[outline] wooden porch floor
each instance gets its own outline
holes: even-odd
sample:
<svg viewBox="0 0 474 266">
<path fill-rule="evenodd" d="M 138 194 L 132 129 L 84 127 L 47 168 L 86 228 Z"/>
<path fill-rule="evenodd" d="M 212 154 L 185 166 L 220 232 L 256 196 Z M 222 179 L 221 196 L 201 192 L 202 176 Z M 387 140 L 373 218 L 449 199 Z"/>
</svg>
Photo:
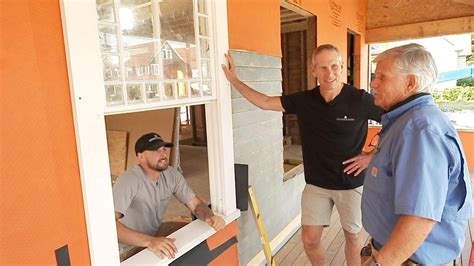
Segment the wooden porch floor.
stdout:
<svg viewBox="0 0 474 266">
<path fill-rule="evenodd" d="M 322 243 L 326 252 L 326 265 L 337 266 L 346 265 L 344 250 L 345 241 L 344 234 L 339 221 L 339 216 L 336 210 L 332 212 L 331 223 L 330 227 L 324 229 L 322 237 Z M 301 239 L 301 227 L 286 244 L 279 251 L 275 256 L 276 265 L 311 265 L 305 253 Z M 474 236 L 474 218 L 471 218 L 466 233 L 466 243 L 461 255 L 456 261 L 455 265 L 459 265 L 468 266 L 469 264 L 472 243 Z M 363 235 L 366 245 L 369 240 L 368 234 L 363 230 Z"/>
</svg>

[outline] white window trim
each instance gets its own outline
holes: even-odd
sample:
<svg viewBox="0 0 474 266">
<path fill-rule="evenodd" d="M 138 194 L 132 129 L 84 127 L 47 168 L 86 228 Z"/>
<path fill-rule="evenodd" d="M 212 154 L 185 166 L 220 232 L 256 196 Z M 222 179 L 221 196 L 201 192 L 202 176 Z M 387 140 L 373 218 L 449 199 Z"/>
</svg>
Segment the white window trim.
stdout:
<svg viewBox="0 0 474 266">
<path fill-rule="evenodd" d="M 105 122 L 104 118 L 106 107 L 97 17 L 95 0 L 61 0 L 60 2 L 73 112 L 84 205 L 91 261 L 92 264 L 119 264 L 119 258 L 108 157 Z M 207 0 L 208 9 L 213 15 L 214 22 L 210 21 L 210 30 L 213 34 L 215 66 L 211 69 L 215 77 L 214 92 L 217 99 L 206 103 L 206 119 L 207 123 L 210 188 L 211 203 L 214 211 L 224 216 L 227 223 L 239 217 L 240 213 L 236 208 L 235 196 L 232 119 L 230 86 L 219 66 L 226 63 L 224 55 L 228 50 L 227 11 L 226 1 L 215 1 Z M 212 234 L 214 231 L 200 221 L 196 221 L 175 233 L 180 240 L 177 245 L 179 251 L 178 256 L 184 253 Z M 148 261 L 149 252 L 146 249 L 132 258 L 143 257 L 144 261 L 158 264 L 169 263 L 165 261 Z M 189 230 L 197 239 L 190 243 L 180 235 L 186 235 Z"/>
</svg>

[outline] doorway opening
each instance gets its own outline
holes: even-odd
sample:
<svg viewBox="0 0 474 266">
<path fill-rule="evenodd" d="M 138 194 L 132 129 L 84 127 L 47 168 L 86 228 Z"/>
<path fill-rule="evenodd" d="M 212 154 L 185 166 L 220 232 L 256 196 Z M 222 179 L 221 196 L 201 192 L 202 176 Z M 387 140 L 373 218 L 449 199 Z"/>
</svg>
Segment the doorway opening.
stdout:
<svg viewBox="0 0 474 266">
<path fill-rule="evenodd" d="M 316 46 L 316 25 L 317 21 L 316 17 L 312 14 L 288 3 L 282 2 L 280 8 L 281 30 L 282 66 L 282 94 L 286 95 L 301 91 L 313 89 L 316 85 L 316 80 L 310 72 L 312 51 Z M 290 179 L 303 171 L 302 162 L 301 139 L 297 118 L 296 115 L 283 113 L 284 173 L 285 171 L 284 180 Z"/>
<path fill-rule="evenodd" d="M 180 144 L 190 146 L 207 146 L 206 118 L 205 109 L 205 105 L 196 105 L 194 106 L 182 106 L 180 109 Z"/>
<path fill-rule="evenodd" d="M 354 84 L 356 73 L 356 67 L 355 62 L 356 64 L 355 57 L 355 50 L 356 34 L 348 30 L 347 35 L 347 84 L 354 86 L 355 82 Z"/>
</svg>

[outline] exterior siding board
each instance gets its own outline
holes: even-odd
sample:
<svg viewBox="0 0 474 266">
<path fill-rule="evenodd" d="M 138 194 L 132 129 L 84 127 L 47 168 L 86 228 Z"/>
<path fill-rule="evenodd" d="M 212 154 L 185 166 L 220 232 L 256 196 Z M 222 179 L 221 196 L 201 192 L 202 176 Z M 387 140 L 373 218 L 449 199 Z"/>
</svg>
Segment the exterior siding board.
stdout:
<svg viewBox="0 0 474 266">
<path fill-rule="evenodd" d="M 301 193 L 304 186 L 304 179 L 302 175 L 283 183 L 283 152 L 282 113 L 261 110 L 248 102 L 233 87 L 232 92 L 232 110 L 234 145 L 234 153 L 235 163 L 249 164 L 249 185 L 253 185 L 269 239 L 273 239 L 290 221 L 300 213 L 300 205 Z M 270 95 L 281 95 L 282 91 L 281 80 L 281 58 L 243 51 L 230 51 L 236 64 L 239 78 L 248 85 L 260 92 Z M 243 265 L 247 264 L 262 248 L 258 233 L 257 227 L 250 210 L 242 213 L 238 221 L 241 232 L 238 237 L 240 262 Z"/>
</svg>

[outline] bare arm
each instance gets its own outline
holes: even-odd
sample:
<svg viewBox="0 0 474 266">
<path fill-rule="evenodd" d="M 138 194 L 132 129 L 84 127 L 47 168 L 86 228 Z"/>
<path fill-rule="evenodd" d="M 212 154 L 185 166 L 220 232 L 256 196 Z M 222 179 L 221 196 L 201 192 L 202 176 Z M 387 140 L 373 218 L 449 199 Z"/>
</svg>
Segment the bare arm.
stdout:
<svg viewBox="0 0 474 266">
<path fill-rule="evenodd" d="M 436 222 L 436 221 L 420 217 L 405 215 L 401 215 L 389 239 L 382 248 L 375 258 L 377 262 L 381 263 L 383 265 L 399 265 L 406 260 L 416 251 L 426 238 L 431 231 Z"/>
<path fill-rule="evenodd" d="M 249 101 L 256 106 L 264 110 L 268 110 L 279 111 L 284 112 L 285 111 L 281 103 L 279 96 L 269 96 L 261 93 L 251 88 L 239 80 L 237 76 L 236 71 L 235 65 L 232 56 L 229 54 L 225 54 L 226 57 L 229 63 L 229 67 L 222 65 L 222 68 L 227 78 L 232 85 Z"/>
<path fill-rule="evenodd" d="M 214 214 L 210 208 L 201 200 L 197 197 L 194 198 L 185 205 L 192 211 L 193 214 L 201 220 L 206 222 L 207 223 L 217 231 L 220 230 L 225 227 L 225 222 L 222 217 L 219 216 Z"/>
<path fill-rule="evenodd" d="M 117 229 L 118 238 L 119 242 L 124 244 L 141 247 L 146 247 L 148 248 L 161 258 L 167 257 L 170 258 L 174 258 L 174 256 L 177 251 L 175 244 L 173 243 L 175 239 L 163 237 L 155 237 L 144 234 L 133 230 L 129 228 L 118 220 L 123 216 L 120 212 L 115 212 L 116 223 Z"/>
</svg>

